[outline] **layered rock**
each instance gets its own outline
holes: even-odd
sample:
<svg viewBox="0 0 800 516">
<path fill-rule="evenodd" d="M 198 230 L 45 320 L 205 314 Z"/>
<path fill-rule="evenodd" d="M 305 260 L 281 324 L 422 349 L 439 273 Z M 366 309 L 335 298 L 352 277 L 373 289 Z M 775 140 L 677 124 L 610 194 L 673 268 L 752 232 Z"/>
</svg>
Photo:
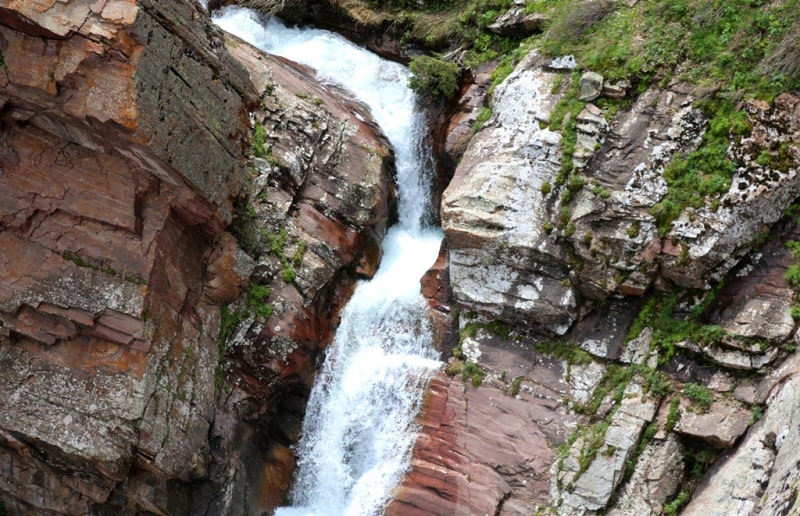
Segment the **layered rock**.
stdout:
<svg viewBox="0 0 800 516">
<path fill-rule="evenodd" d="M 308 69 L 282 59 L 265 55 L 230 35 L 225 41 L 232 55 L 246 67 L 259 94 L 259 104 L 252 114 L 254 133 L 264 135 L 253 139 L 253 155 L 248 164 L 253 174 L 234 224 L 235 232 L 255 259 L 251 280 L 268 293 L 254 300 L 252 291 L 228 309 L 231 323 L 235 323 L 225 344 L 233 385 L 222 404 L 238 421 L 222 422 L 216 430 L 229 442 L 236 443 L 240 422 L 246 422 L 262 433 L 251 436 L 261 444 L 233 445 L 230 452 L 246 465 L 253 455 L 264 458 L 259 468 L 243 467 L 237 474 L 244 475 L 243 493 L 228 492 L 217 510 L 236 514 L 244 498 L 251 507 L 269 511 L 280 505 L 292 478 L 295 460 L 289 446 L 296 441 L 319 353 L 325 348 L 336 325 L 338 313 L 357 278 L 373 275 L 381 258 L 380 244 L 393 213 L 393 158 L 389 145 L 364 107 L 345 98 L 336 88 L 317 83 Z"/>
<path fill-rule="evenodd" d="M 246 103 L 255 97 L 243 70 L 221 49 L 221 40 L 195 5 L 146 2 L 7 2 L 0 12 L 0 32 L 4 62 L 2 108 L 4 146 L 0 179 L 0 214 L 3 251 L 0 296 L 2 375 L 2 470 L 0 488 L 6 509 L 17 512 L 87 513 L 106 502 L 164 513 L 169 507 L 133 493 L 140 489 L 163 491 L 169 482 L 185 485 L 206 475 L 210 454 L 208 434 L 214 415 L 219 304 L 233 299 L 245 278 L 226 267 L 234 296 L 205 288 L 217 275 L 209 274 L 205 263 L 237 259 L 237 245 L 221 231 L 230 219 L 232 198 L 242 184 L 242 158 L 246 140 Z"/>
<path fill-rule="evenodd" d="M 754 513 L 773 514 L 790 514 L 798 511 L 797 496 L 800 482 L 796 449 L 799 443 L 797 398 L 798 380 L 797 374 L 798 360 L 795 356 L 764 381 L 761 388 L 762 398 L 768 405 L 763 418 L 749 430 L 744 440 L 734 452 L 727 456 L 707 475 L 683 513 L 688 515 L 705 514 L 750 514 Z"/>
<path fill-rule="evenodd" d="M 553 448 L 562 443 L 579 418 L 568 413 L 567 407 L 561 403 L 573 387 L 563 382 L 562 377 L 569 364 L 533 352 L 526 342 L 507 341 L 480 329 L 473 340 L 473 356 L 479 356 L 482 366 L 489 370 L 479 388 L 466 380 L 441 373 L 431 381 L 419 419 L 421 431 L 414 449 L 410 472 L 394 493 L 386 514 L 528 514 L 548 504 L 550 486 L 550 466 L 554 460 Z M 580 375 L 575 375 L 575 383 L 580 383 Z"/>
<path fill-rule="evenodd" d="M 631 107 L 607 121 L 605 112 L 590 103 L 576 116 L 574 149 L 570 157 L 575 168 L 566 179 L 561 171 L 563 134 L 548 129 L 550 115 L 563 94 L 561 63 L 544 60 L 534 50 L 494 92 L 491 118 L 471 141 L 442 200 L 442 221 L 451 249 L 451 270 L 456 299 L 467 307 L 519 325 L 537 327 L 550 333 L 563 334 L 571 326 L 583 301 L 607 299 L 611 295 L 643 295 L 656 280 L 667 280 L 684 287 L 707 287 L 733 268 L 748 251 L 757 236 L 778 221 L 798 193 L 797 148 L 787 143 L 796 131 L 798 99 L 789 94 L 782 95 L 771 105 L 753 101 L 745 107 L 752 132 L 740 141 L 732 136 L 728 154 L 737 167 L 729 191 L 702 208 L 688 208 L 662 239 L 651 210 L 668 193 L 663 171 L 674 156 L 697 148 L 708 126 L 688 86 L 675 82 L 662 91 L 654 86 L 637 97 Z M 755 159 L 783 147 L 782 163 Z M 592 99 L 605 91 L 601 77 Z M 791 322 L 784 318 L 773 323 L 788 328 Z"/>
<path fill-rule="evenodd" d="M 554 182 L 561 156 L 561 135 L 539 124 L 546 121 L 557 99 L 551 92 L 558 74 L 541 70 L 542 59 L 535 53 L 528 56 L 508 79 L 495 90 L 493 101 L 494 114 L 492 118 L 472 140 L 443 197 L 442 206 L 442 223 L 450 248 L 450 272 L 456 300 L 465 306 L 523 326 L 535 324 L 562 335 L 569 328 L 577 314 L 576 291 L 564 282 L 569 273 L 566 254 L 546 232 L 543 222 L 548 216 L 542 192 L 544 184 Z"/>
<path fill-rule="evenodd" d="M 82 514 L 116 510 L 169 514 L 195 511 L 233 514 L 269 510 L 281 502 L 293 460 L 288 439 L 297 432 L 317 352 L 330 333 L 330 323 L 350 281 L 336 282 L 374 269 L 390 209 L 390 151 L 363 109 L 341 99 L 337 92 L 306 85 L 310 75 L 224 38 L 195 3 L 139 1 L 60 2 L 6 2 L 0 11 L 2 154 L 0 181 L 0 394 L 0 501 L 12 513 Z M 254 160 L 258 173 L 255 192 L 246 172 L 253 108 L 259 123 L 269 127 L 275 161 Z M 284 227 L 285 243 L 295 278 L 282 275 L 280 259 L 258 248 Z M 274 285 L 269 301 L 240 295 L 249 282 Z M 242 314 L 232 348 L 217 340 L 222 324 L 229 335 L 232 313 Z M 254 302 L 273 304 L 268 326 Z M 254 211 L 241 201 L 250 195 L 262 199 Z M 318 101 L 295 96 L 300 85 Z M 240 242 L 223 230 L 232 220 Z M 241 228 L 253 230 L 256 239 L 247 239 Z M 243 214 L 257 213 L 243 225 Z M 241 65 L 227 50 L 237 50 Z"/>
</svg>

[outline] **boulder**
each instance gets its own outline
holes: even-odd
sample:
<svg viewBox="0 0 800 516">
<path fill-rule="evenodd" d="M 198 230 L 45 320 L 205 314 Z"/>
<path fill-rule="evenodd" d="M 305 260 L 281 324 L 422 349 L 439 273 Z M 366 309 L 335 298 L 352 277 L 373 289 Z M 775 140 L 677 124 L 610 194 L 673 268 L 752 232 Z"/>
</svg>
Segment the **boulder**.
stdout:
<svg viewBox="0 0 800 516">
<path fill-rule="evenodd" d="M 580 91 L 579 100 L 588 102 L 597 99 L 603 92 L 604 77 L 598 73 L 589 71 L 582 75 L 579 81 L 579 89 Z"/>
<path fill-rule="evenodd" d="M 495 33 L 503 36 L 520 37 L 524 37 L 536 32 L 541 32 L 546 24 L 550 22 L 550 17 L 544 14 L 538 13 L 526 13 L 525 6 L 523 3 L 515 3 L 504 13 L 499 16 L 494 22 L 487 26 L 487 29 Z"/>
<path fill-rule="evenodd" d="M 708 445 L 719 448 L 731 448 L 739 437 L 747 430 L 750 420 L 750 411 L 739 403 L 732 400 L 722 399 L 715 400 L 707 411 L 701 411 L 692 406 L 687 400 L 682 399 L 680 409 L 680 418 L 675 427 L 675 432 L 683 436 L 705 441 Z"/>
</svg>

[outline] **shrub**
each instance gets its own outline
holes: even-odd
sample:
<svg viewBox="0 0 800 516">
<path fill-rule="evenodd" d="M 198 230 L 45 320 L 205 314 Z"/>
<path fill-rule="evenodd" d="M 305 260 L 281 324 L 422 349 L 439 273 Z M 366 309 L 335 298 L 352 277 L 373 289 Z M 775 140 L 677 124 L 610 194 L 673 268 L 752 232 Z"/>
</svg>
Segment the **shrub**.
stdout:
<svg viewBox="0 0 800 516">
<path fill-rule="evenodd" d="M 413 75 L 409 78 L 409 86 L 416 92 L 422 95 L 450 98 L 455 94 L 458 88 L 458 78 L 460 71 L 457 64 L 437 58 L 423 55 L 413 57 L 409 64 L 409 68 Z"/>
</svg>

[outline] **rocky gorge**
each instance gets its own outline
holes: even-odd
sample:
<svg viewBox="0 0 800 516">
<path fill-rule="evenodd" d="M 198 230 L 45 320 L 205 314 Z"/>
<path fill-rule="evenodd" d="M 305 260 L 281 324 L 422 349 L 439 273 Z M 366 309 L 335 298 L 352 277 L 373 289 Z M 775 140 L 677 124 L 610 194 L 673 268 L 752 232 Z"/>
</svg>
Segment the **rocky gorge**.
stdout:
<svg viewBox="0 0 800 516">
<path fill-rule="evenodd" d="M 8 514 L 261 514 L 281 505 L 294 468 L 293 450 L 314 372 L 356 278 L 371 277 L 380 261 L 380 242 L 395 217 L 392 150 L 364 107 L 297 64 L 264 54 L 214 27 L 205 9 L 188 1 L 5 1 L 0 10 L 2 168 L 0 172 L 0 390 L 0 501 Z M 430 382 L 418 420 L 419 433 L 408 473 L 385 510 L 390 514 L 789 514 L 799 510 L 796 327 L 800 229 L 795 201 L 800 193 L 800 97 L 790 87 L 768 98 L 740 95 L 725 119 L 707 108 L 709 93 L 678 72 L 648 84 L 601 76 L 573 57 L 555 56 L 533 45 L 490 87 L 492 62 L 463 74 L 456 98 L 433 106 L 431 134 L 441 165 L 441 219 L 445 240 L 440 260 L 421 282 L 437 320 L 446 368 Z M 346 32 L 400 60 L 408 58 L 383 21 L 376 28 L 344 3 L 309 2 L 283 15 Z M 496 23 L 501 34 L 542 31 L 543 16 L 526 19 L 525 2 L 515 2 Z M 690 168 L 700 155 L 700 180 L 713 181 L 711 167 L 729 169 L 729 178 L 680 193 L 677 168 Z"/>
</svg>

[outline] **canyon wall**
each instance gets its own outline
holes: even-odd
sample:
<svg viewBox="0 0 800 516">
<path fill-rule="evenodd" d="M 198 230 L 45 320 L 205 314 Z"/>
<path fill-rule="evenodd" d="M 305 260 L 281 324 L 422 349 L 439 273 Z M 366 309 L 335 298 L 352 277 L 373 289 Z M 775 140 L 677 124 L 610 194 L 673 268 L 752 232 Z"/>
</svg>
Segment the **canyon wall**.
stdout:
<svg viewBox="0 0 800 516">
<path fill-rule="evenodd" d="M 0 502 L 13 514 L 81 514 L 120 511 L 165 514 L 208 513 L 246 514 L 270 510 L 281 502 L 294 460 L 288 447 L 299 426 L 318 351 L 327 343 L 335 316 L 355 276 L 371 274 L 380 258 L 379 244 L 391 214 L 391 152 L 366 113 L 333 90 L 315 86 L 308 72 L 225 38 L 194 2 L 39 0 L 5 2 L 0 9 L 0 114 L 2 138 L 0 180 L 0 395 Z M 269 146 L 255 152 L 250 134 L 268 132 Z M 305 102 L 294 93 L 301 89 L 315 97 Z"/>
</svg>

